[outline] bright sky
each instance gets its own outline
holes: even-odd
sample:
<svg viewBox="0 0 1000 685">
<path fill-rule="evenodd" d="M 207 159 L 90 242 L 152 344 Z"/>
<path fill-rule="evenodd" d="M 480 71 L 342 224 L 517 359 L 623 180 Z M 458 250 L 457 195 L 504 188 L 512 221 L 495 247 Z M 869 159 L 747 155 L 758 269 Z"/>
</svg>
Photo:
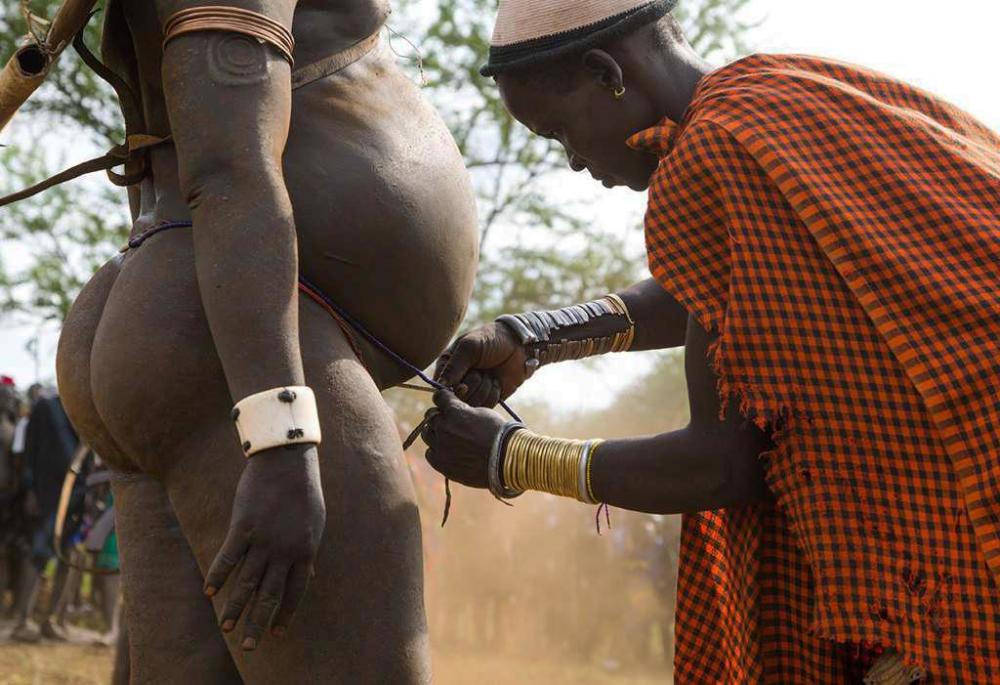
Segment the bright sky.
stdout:
<svg viewBox="0 0 1000 685">
<path fill-rule="evenodd" d="M 993 128 L 1000 131 L 1000 90 L 997 69 L 1000 65 L 1000 43 L 995 32 L 1000 23 L 1000 3 L 993 0 L 951 0 L 946 3 L 923 0 L 840 0 L 831 3 L 814 0 L 753 0 L 748 15 L 765 21 L 750 40 L 759 51 L 811 53 L 863 64 L 924 87 L 966 109 Z M 627 355 L 585 369 L 576 364 L 546 369 L 524 390 L 522 397 L 545 399 L 559 409 L 608 404 L 623 385 L 643 372 L 649 362 L 638 355 Z M 23 348 L 32 331 L 12 327 L 0 324 L 0 374 L 11 373 L 23 387 L 37 378 L 47 380 L 54 377 L 55 334 L 44 336 L 39 353 L 37 374 L 35 361 Z M 613 231 L 623 231 L 623 221 L 634 222 L 641 213 L 643 197 L 618 190 L 599 204 L 596 214 Z M 584 194 L 595 190 L 581 175 L 575 182 L 582 184 Z"/>
</svg>

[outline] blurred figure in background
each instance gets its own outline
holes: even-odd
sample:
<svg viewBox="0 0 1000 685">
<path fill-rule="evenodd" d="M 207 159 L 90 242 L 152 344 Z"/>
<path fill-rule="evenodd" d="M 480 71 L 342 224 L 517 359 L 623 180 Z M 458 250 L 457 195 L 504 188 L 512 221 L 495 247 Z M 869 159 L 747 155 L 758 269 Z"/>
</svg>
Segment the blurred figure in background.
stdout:
<svg viewBox="0 0 1000 685">
<path fill-rule="evenodd" d="M 18 464 L 15 458 L 15 439 L 18 423 L 21 416 L 21 400 L 13 378 L 5 375 L 0 377 L 0 610 L 5 609 L 7 592 L 16 578 L 15 561 L 18 557 L 16 544 L 20 518 L 17 514 L 17 499 L 19 492 Z"/>
<path fill-rule="evenodd" d="M 36 626 L 31 618 L 38 598 L 39 582 L 48 562 L 54 557 L 53 538 L 57 508 L 64 478 L 78 445 L 78 438 L 56 394 L 41 393 L 30 414 L 26 430 L 22 482 L 24 514 L 30 538 L 30 553 L 22 560 L 14 606 L 17 623 L 11 637 L 17 641 L 36 642 L 43 635 L 57 639 L 64 637 L 51 620 L 46 619 L 40 627 Z M 50 598 L 59 598 L 69 570 L 60 564 L 56 574 L 55 588 Z"/>
</svg>

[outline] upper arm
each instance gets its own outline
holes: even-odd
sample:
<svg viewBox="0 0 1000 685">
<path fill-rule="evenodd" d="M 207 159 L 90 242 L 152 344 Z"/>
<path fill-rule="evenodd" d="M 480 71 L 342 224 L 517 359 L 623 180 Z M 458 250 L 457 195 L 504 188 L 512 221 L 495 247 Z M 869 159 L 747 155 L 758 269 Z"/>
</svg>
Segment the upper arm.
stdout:
<svg viewBox="0 0 1000 685">
<path fill-rule="evenodd" d="M 287 137 L 291 104 L 290 65 L 276 47 L 240 33 L 212 30 L 187 33 L 170 40 L 164 48 L 162 71 L 163 87 L 174 141 L 176 146 L 182 186 L 191 201 L 201 185 L 214 177 L 266 178 L 281 173 L 281 158 Z M 272 0 L 268 2 L 231 0 L 221 4 L 260 12 L 290 28 L 296 0 Z M 157 11 L 161 26 L 177 11 L 205 4 L 188 0 L 157 0 Z"/>
</svg>

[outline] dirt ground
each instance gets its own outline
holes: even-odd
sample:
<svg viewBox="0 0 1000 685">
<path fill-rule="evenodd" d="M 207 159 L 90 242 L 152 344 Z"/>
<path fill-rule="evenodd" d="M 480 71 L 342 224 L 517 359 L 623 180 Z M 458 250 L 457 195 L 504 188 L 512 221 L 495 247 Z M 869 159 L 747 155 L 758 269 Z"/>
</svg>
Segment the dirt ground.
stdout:
<svg viewBox="0 0 1000 685">
<path fill-rule="evenodd" d="M 508 685 L 515 683 L 522 685 L 669 685 L 670 680 L 664 672 L 630 672 L 610 671 L 597 667 L 582 667 L 536 660 L 512 660 L 508 657 L 492 657 L 480 654 L 435 653 L 435 682 L 439 685 Z M 112 654 L 111 649 L 83 644 L 62 644 L 47 642 L 35 645 L 21 645 L 0 641 L 0 685 L 104 685 L 110 681 Z"/>
</svg>

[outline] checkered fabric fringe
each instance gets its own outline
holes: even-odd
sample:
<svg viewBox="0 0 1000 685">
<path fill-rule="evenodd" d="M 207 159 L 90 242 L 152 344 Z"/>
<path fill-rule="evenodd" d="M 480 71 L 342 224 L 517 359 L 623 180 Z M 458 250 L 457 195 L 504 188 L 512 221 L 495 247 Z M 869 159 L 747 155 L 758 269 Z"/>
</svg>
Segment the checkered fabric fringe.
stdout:
<svg viewBox="0 0 1000 685">
<path fill-rule="evenodd" d="M 712 358 L 722 377 L 720 392 L 756 421 L 778 429 L 775 450 L 763 456 L 774 501 L 746 508 L 685 517 L 678 596 L 676 682 L 856 683 L 843 646 L 869 644 L 896 651 L 939 683 L 1000 682 L 1000 373 L 1000 139 L 966 114 L 924 92 L 859 67 L 806 57 L 754 55 L 706 76 L 682 124 L 668 122 L 634 135 L 629 144 L 662 157 L 651 186 L 646 226 L 650 271 L 706 327 L 721 334 Z"/>
</svg>

